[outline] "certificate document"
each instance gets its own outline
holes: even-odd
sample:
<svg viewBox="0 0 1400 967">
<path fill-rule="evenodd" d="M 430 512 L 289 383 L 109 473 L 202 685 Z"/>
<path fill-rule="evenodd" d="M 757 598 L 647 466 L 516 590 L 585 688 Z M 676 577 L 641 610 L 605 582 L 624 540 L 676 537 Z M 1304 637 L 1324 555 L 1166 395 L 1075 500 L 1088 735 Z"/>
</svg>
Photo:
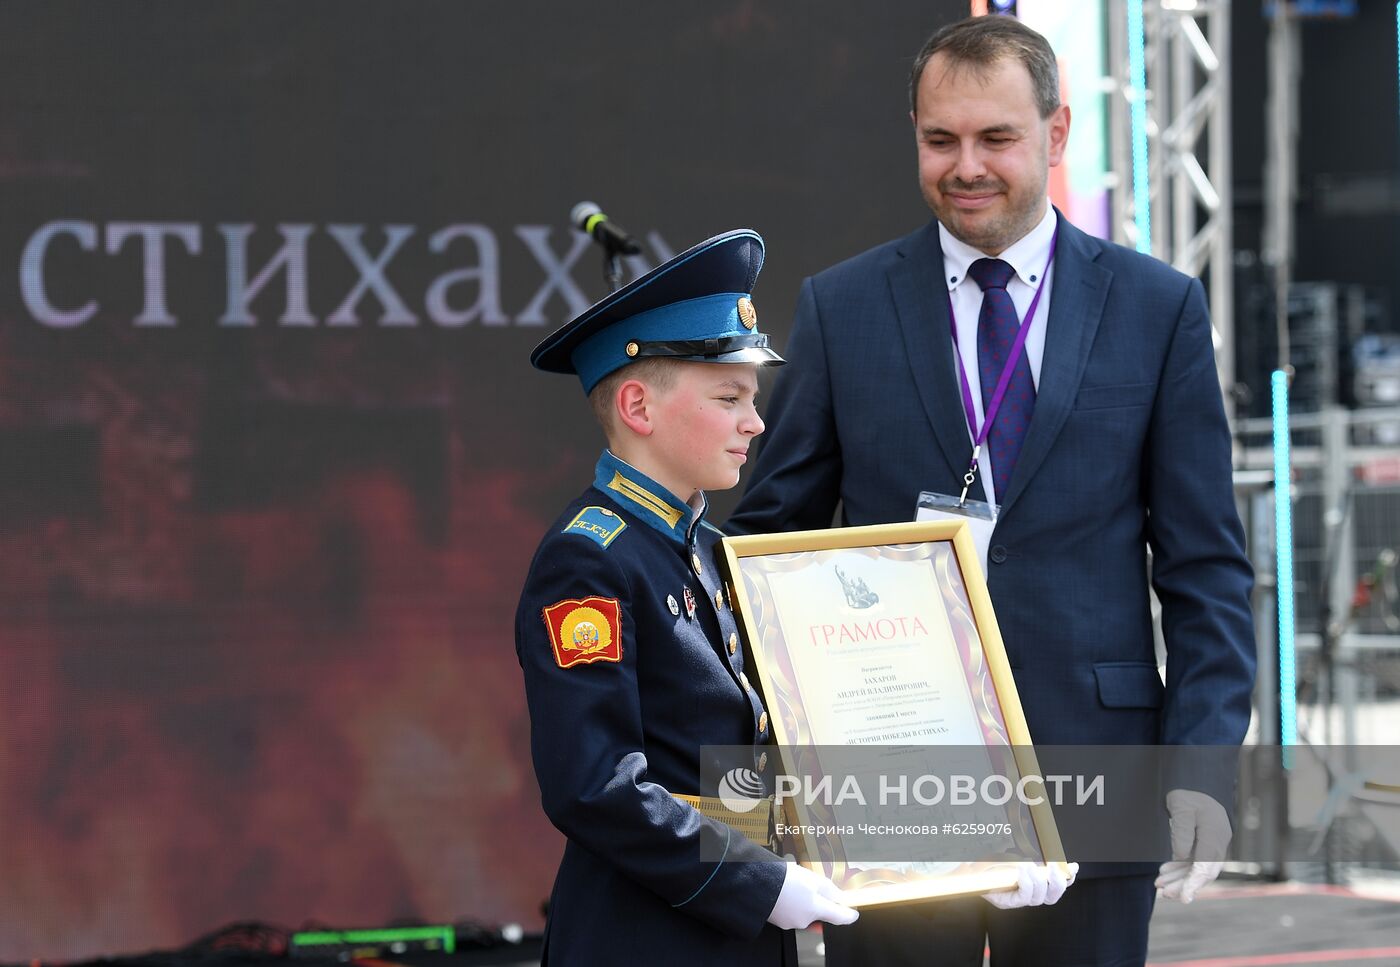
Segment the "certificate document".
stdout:
<svg viewBox="0 0 1400 967">
<path fill-rule="evenodd" d="M 906 562 L 879 557 L 849 559 L 850 555 L 812 555 L 801 570 L 770 573 L 768 580 L 778 620 L 788 645 L 808 653 L 793 664 L 799 691 L 808 698 L 805 704 L 812 738 L 818 745 L 883 744 L 920 744 L 932 738 L 946 745 L 982 745 L 983 736 L 945 610 L 928 605 L 940 599 L 932 566 L 912 567 Z"/>
<path fill-rule="evenodd" d="M 828 874 L 861 906 L 984 891 L 1014 884 L 1016 862 L 1061 859 L 1050 808 L 999 796 L 952 796 L 959 781 L 974 789 L 1028 789 L 1040 779 L 971 535 L 962 521 L 936 521 L 724 539 L 727 579 L 748 645 L 747 656 L 770 713 L 782 775 L 774 777 L 779 812 L 796 832 L 788 844 L 803 862 Z"/>
</svg>

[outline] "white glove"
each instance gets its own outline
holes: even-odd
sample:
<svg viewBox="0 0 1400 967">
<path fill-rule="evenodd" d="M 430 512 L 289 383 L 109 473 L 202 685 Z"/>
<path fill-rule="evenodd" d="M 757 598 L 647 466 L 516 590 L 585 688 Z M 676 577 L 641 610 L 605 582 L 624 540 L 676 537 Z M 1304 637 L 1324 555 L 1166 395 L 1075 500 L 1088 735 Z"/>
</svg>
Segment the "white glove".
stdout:
<svg viewBox="0 0 1400 967">
<path fill-rule="evenodd" d="M 1169 792 L 1166 797 L 1170 826 L 1173 860 L 1162 865 L 1155 883 L 1158 898 L 1177 899 L 1184 903 L 1191 903 L 1202 887 L 1216 878 L 1220 872 L 1232 832 L 1227 813 L 1221 804 L 1208 795 L 1196 791 L 1177 789 Z"/>
<path fill-rule="evenodd" d="M 1076 878 L 1079 867 L 1077 863 L 1067 864 L 1068 876 L 1059 863 L 1043 865 L 1022 862 L 1018 867 L 1019 877 L 1018 888 L 1014 891 L 1002 891 L 983 894 L 983 899 L 1002 910 L 1032 906 L 1055 904 Z"/>
<path fill-rule="evenodd" d="M 790 861 L 786 866 L 785 880 L 772 911 L 767 918 L 768 922 L 782 929 L 803 929 L 818 920 L 840 925 L 853 923 L 860 913 L 846 905 L 843 892 L 827 877 Z"/>
</svg>

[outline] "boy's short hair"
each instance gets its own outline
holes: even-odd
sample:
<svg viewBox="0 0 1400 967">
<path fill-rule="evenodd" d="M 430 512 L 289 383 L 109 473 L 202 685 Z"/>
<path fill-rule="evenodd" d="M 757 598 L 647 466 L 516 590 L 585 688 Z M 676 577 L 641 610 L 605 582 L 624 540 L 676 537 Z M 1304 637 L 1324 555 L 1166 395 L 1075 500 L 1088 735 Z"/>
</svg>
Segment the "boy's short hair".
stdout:
<svg viewBox="0 0 1400 967">
<path fill-rule="evenodd" d="M 588 398 L 595 417 L 610 440 L 616 431 L 614 400 L 618 389 L 623 382 L 634 379 L 644 382 L 659 392 L 666 392 L 676 384 L 680 360 L 666 357 L 647 357 L 626 365 L 606 375 L 589 391 Z"/>
</svg>

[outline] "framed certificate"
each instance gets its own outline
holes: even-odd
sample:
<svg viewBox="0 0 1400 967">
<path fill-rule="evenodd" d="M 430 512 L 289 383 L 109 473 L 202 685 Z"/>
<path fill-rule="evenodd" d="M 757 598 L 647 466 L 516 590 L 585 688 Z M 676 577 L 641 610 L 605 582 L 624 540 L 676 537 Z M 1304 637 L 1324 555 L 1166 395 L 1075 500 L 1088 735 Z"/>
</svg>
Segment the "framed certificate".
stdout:
<svg viewBox="0 0 1400 967">
<path fill-rule="evenodd" d="M 799 861 L 830 876 L 857 907 L 1013 889 L 1019 862 L 1063 862 L 1064 857 L 972 538 L 963 522 L 946 520 L 728 538 L 723 543 L 728 579 L 754 671 L 764 695 L 777 745 L 778 833 Z"/>
</svg>

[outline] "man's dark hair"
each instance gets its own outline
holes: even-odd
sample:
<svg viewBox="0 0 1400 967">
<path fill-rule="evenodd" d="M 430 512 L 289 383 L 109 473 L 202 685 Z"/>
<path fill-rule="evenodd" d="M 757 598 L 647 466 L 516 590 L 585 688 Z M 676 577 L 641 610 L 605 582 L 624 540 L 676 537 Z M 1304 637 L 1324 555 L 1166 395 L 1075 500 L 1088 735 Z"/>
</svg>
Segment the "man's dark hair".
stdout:
<svg viewBox="0 0 1400 967">
<path fill-rule="evenodd" d="M 965 67 L 984 72 L 1005 58 L 1014 58 L 1024 65 L 1029 74 L 1037 107 L 1042 119 L 1049 117 L 1060 105 L 1058 69 L 1054 52 L 1043 36 L 1012 17 L 989 15 L 966 19 L 941 28 L 926 41 L 916 57 L 911 72 L 909 90 L 911 112 L 916 110 L 917 88 L 925 67 L 935 54 L 944 52 L 954 69 Z"/>
</svg>

